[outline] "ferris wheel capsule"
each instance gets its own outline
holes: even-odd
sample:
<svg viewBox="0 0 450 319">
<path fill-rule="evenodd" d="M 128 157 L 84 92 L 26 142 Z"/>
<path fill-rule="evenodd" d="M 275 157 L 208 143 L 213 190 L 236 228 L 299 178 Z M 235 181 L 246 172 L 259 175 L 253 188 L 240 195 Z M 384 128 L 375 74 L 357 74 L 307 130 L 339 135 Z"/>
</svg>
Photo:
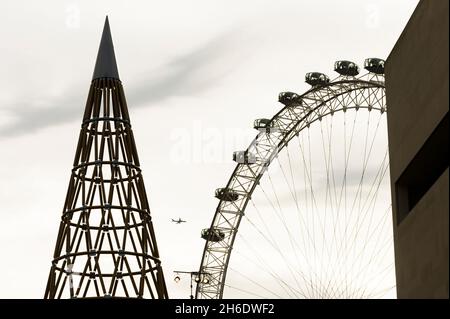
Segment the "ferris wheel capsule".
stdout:
<svg viewBox="0 0 450 319">
<path fill-rule="evenodd" d="M 355 76 L 359 74 L 359 69 L 358 65 L 353 62 L 344 60 L 340 60 L 342 61 L 336 61 L 334 65 L 334 71 L 335 71 L 341 75 L 346 76 Z"/>
<path fill-rule="evenodd" d="M 365 60 L 364 64 L 364 68 L 368 71 L 372 73 L 379 74 L 384 74 L 384 71 L 385 61 L 381 59 L 377 58 L 369 58 Z"/>
<path fill-rule="evenodd" d="M 256 162 L 256 156 L 253 154 L 247 151 L 237 151 L 233 153 L 233 161 L 234 161 L 241 164 L 255 164 Z"/>
<path fill-rule="evenodd" d="M 309 84 L 314 87 L 317 86 L 322 86 L 328 84 L 330 81 L 329 77 L 326 75 L 322 73 L 318 72 L 310 72 L 305 75 L 305 82 Z"/>
<path fill-rule="evenodd" d="M 220 230 L 216 228 L 206 228 L 201 231 L 201 237 L 206 240 L 213 242 L 218 242 L 222 241 L 225 237 L 225 234 Z"/>
<path fill-rule="evenodd" d="M 262 119 L 256 119 L 254 122 L 254 129 L 256 129 L 262 132 L 270 133 L 274 132 L 278 132 L 278 128 L 275 122 L 270 119 L 264 118 L 260 118 Z"/>
<path fill-rule="evenodd" d="M 238 193 L 230 189 L 226 188 L 217 188 L 215 192 L 215 197 L 221 200 L 226 201 L 232 202 L 237 200 L 239 197 Z"/>
<path fill-rule="evenodd" d="M 278 97 L 278 101 L 286 106 L 299 106 L 303 105 L 303 102 L 300 96 L 297 94 L 293 92 L 281 92 Z"/>
</svg>

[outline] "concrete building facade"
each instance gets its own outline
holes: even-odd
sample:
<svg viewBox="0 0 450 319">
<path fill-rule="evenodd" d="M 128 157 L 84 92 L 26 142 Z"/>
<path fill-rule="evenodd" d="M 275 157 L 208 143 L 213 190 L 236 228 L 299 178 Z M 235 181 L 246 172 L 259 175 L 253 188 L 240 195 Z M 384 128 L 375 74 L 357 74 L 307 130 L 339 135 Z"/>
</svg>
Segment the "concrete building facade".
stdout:
<svg viewBox="0 0 450 319">
<path fill-rule="evenodd" d="M 449 0 L 421 0 L 387 60 L 385 69 L 390 161 L 395 257 L 398 298 L 449 298 L 449 199 L 448 120 L 449 98 L 449 12 Z"/>
</svg>

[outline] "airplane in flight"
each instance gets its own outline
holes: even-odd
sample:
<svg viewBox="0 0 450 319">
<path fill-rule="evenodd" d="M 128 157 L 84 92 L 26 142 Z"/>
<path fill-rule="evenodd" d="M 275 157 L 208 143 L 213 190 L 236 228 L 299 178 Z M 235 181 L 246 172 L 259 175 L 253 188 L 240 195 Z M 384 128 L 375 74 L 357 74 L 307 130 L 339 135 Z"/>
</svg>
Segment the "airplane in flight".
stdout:
<svg viewBox="0 0 450 319">
<path fill-rule="evenodd" d="M 180 217 L 178 220 L 171 219 L 171 221 L 177 224 L 179 224 L 187 221 L 181 219 Z"/>
</svg>

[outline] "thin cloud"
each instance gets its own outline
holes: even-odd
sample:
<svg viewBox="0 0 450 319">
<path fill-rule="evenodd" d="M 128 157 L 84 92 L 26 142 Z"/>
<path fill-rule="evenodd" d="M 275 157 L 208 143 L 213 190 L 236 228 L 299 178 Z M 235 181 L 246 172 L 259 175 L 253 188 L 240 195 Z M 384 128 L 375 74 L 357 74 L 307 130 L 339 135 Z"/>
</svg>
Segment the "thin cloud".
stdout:
<svg viewBox="0 0 450 319">
<path fill-rule="evenodd" d="M 180 56 L 163 66 L 155 70 L 150 70 L 145 74 L 151 74 L 139 80 L 138 84 L 125 88 L 127 97 L 133 104 L 133 108 L 148 106 L 174 96 L 190 96 L 198 94 L 216 85 L 220 79 L 232 69 L 232 63 L 227 66 L 218 63 L 236 50 L 235 40 L 237 32 L 229 32 L 213 39 L 202 46 L 185 55 Z M 9 106 L 3 109 L 15 120 L 0 127 L 0 138 L 11 137 L 32 133 L 41 129 L 78 119 L 82 114 L 87 93 L 86 91 L 81 91 L 74 94 L 70 92 L 66 92 L 59 97 L 46 98 L 39 100 L 39 105 L 32 101 L 22 101 Z"/>
</svg>

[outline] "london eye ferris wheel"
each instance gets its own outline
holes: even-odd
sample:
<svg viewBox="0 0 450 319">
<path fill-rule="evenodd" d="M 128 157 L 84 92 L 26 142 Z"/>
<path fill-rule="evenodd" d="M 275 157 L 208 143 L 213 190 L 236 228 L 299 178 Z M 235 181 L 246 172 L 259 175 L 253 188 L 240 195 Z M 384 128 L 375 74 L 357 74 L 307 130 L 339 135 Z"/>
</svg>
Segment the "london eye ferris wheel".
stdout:
<svg viewBox="0 0 450 319">
<path fill-rule="evenodd" d="M 233 159 L 237 164 L 227 183 L 214 193 L 219 201 L 210 226 L 202 230 L 202 238 L 206 240 L 198 274 L 196 298 L 202 299 L 235 297 L 242 298 L 364 298 L 395 297 L 395 283 L 390 195 L 384 74 L 384 61 L 376 58 L 365 59 L 364 67 L 368 72 L 360 76 L 358 64 L 348 61 L 337 61 L 333 68 L 339 75 L 331 81 L 325 74 L 315 72 L 307 73 L 305 79 L 312 86 L 306 93 L 281 92 L 278 99 L 282 106 L 273 117 L 257 119 L 253 124 L 258 134 L 246 150 L 234 152 Z"/>
</svg>

